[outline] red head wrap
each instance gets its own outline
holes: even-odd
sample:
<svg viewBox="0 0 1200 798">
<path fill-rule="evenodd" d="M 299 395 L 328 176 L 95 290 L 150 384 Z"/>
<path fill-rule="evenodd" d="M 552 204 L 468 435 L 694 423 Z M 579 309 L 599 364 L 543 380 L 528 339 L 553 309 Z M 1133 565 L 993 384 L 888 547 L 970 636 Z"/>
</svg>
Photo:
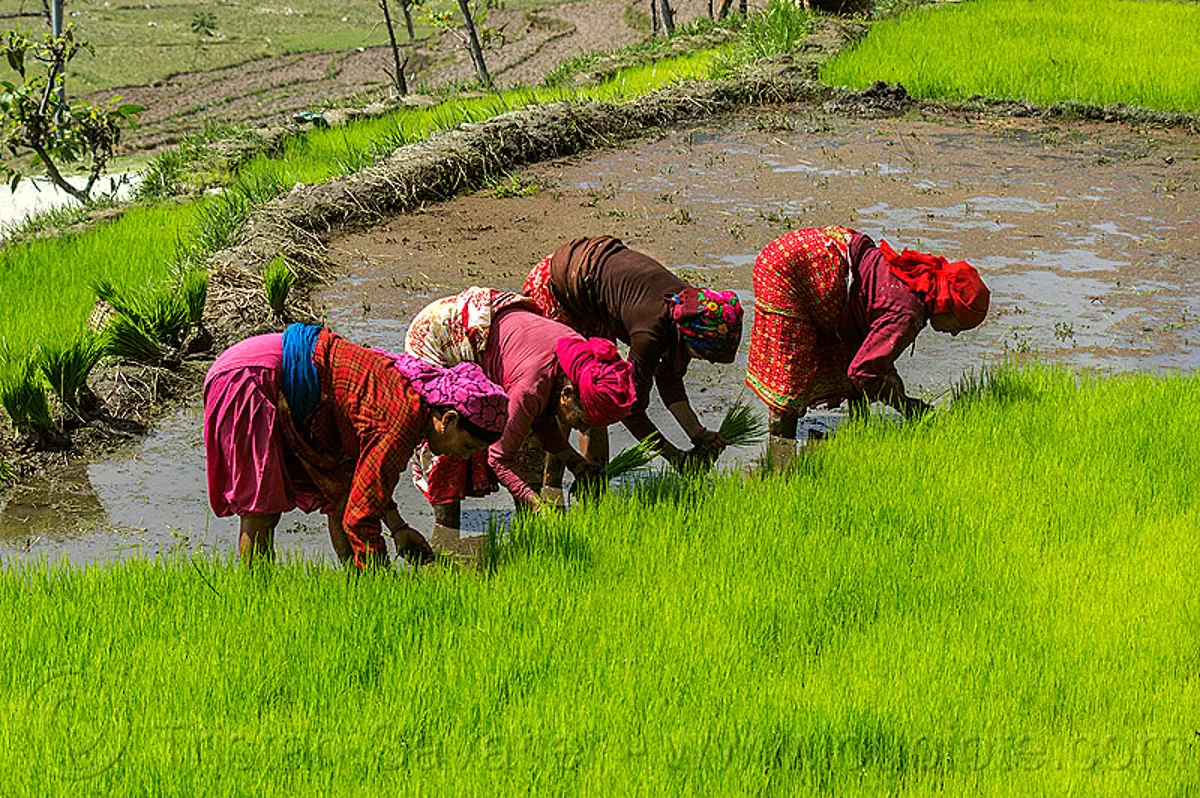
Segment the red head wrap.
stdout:
<svg viewBox="0 0 1200 798">
<path fill-rule="evenodd" d="M 973 266 L 964 261 L 948 262 L 944 257 L 927 254 L 907 249 L 898 255 L 886 241 L 881 241 L 879 249 L 888 263 L 892 274 L 910 290 L 923 295 L 930 313 L 952 313 L 963 329 L 970 329 L 979 325 L 985 319 L 989 306 L 990 292 Z"/>
<path fill-rule="evenodd" d="M 621 421 L 628 415 L 636 400 L 636 393 L 632 364 L 621 358 L 613 342 L 600 338 L 583 339 L 576 337 L 563 337 L 558 340 L 556 347 L 557 358 L 568 377 L 579 391 L 582 406 L 589 421 L 596 426 L 606 426 Z"/>
</svg>

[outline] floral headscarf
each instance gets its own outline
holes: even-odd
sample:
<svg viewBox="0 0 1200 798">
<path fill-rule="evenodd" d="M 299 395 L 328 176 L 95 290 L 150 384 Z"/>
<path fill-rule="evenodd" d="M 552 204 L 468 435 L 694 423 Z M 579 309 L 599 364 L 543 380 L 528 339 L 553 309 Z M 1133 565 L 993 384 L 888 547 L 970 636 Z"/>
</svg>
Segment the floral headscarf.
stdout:
<svg viewBox="0 0 1200 798">
<path fill-rule="evenodd" d="M 502 388 L 488 379 L 481 368 L 473 363 L 461 363 L 449 369 L 433 365 L 411 355 L 394 353 L 379 348 L 373 351 L 388 357 L 428 405 L 453 408 L 469 421 L 481 429 L 498 435 L 503 432 L 507 420 L 508 398 Z"/>
<path fill-rule="evenodd" d="M 690 346 L 707 360 L 720 363 L 731 363 L 735 358 L 742 334 L 743 310 L 736 292 L 730 291 L 717 291 L 705 288 L 690 288 L 668 297 L 668 301 L 672 304 L 672 315 L 680 334 Z"/>
</svg>

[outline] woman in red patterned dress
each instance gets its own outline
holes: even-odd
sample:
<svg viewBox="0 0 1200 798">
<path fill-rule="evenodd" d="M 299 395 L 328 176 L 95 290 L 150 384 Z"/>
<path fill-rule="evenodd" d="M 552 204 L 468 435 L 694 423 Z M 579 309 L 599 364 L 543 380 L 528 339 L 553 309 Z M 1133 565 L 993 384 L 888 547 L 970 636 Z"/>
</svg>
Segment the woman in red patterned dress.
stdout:
<svg viewBox="0 0 1200 798">
<path fill-rule="evenodd" d="M 929 409 L 923 401 L 906 395 L 904 384 L 894 365 L 899 355 L 913 343 L 926 322 L 937 331 L 954 335 L 977 326 L 986 318 L 990 294 L 976 270 L 967 263 L 907 250 L 897 253 L 884 241 L 877 247 L 870 237 L 846 227 L 798 229 L 770 243 L 758 256 L 753 273 L 756 311 L 752 329 L 747 384 L 769 407 L 772 444 L 794 446 L 798 418 L 816 404 L 836 405 L 845 399 L 879 400 L 910 417 Z"/>
</svg>

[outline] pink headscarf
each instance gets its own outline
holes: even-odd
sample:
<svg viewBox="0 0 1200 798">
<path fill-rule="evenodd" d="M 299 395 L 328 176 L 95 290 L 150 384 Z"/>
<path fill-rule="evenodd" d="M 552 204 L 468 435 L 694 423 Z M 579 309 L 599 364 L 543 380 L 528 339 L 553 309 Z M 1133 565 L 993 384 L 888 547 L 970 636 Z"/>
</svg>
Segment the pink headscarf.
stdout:
<svg viewBox="0 0 1200 798">
<path fill-rule="evenodd" d="M 632 364 L 621 358 L 613 342 L 600 338 L 583 339 L 576 337 L 563 337 L 558 340 L 556 348 L 558 360 L 569 378 L 579 391 L 582 406 L 589 421 L 596 426 L 606 426 L 623 420 L 628 415 L 637 398 Z"/>
<path fill-rule="evenodd" d="M 488 432 L 499 434 L 503 432 L 508 414 L 508 399 L 502 388 L 489 380 L 478 364 L 465 362 L 448 369 L 433 365 L 413 356 L 377 349 L 373 350 L 389 358 L 427 404 L 437 407 L 451 407 L 476 426 Z"/>
</svg>

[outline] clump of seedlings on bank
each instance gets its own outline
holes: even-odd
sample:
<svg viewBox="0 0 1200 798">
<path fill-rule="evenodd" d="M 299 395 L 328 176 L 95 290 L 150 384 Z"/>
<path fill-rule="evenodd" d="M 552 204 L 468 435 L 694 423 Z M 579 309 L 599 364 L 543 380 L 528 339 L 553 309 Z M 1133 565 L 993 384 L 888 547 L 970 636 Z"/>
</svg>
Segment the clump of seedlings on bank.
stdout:
<svg viewBox="0 0 1200 798">
<path fill-rule="evenodd" d="M 296 281 L 296 275 L 281 254 L 274 258 L 263 271 L 263 285 L 268 304 L 277 322 L 282 323 L 287 322 L 286 305 L 289 294 Z"/>
</svg>

